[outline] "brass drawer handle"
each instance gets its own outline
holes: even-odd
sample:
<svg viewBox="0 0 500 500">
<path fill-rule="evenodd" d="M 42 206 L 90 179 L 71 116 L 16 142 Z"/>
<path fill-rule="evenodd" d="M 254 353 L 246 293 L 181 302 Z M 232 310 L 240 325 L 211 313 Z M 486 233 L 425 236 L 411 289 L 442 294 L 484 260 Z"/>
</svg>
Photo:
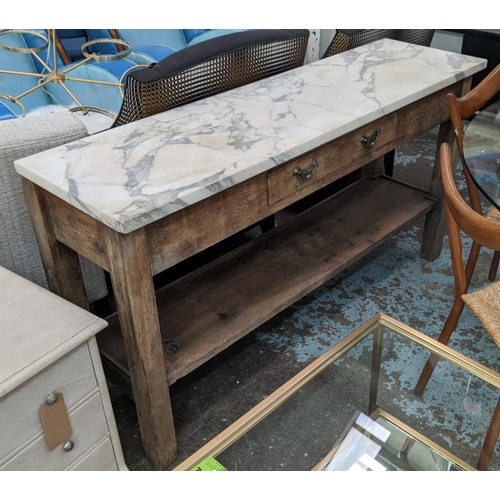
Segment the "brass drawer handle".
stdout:
<svg viewBox="0 0 500 500">
<path fill-rule="evenodd" d="M 303 170 L 299 167 L 295 168 L 292 173 L 298 180 L 303 181 L 309 179 L 310 179 L 315 172 L 317 167 L 319 166 L 319 162 L 317 160 L 313 160 L 309 166 L 307 168 Z"/>
<path fill-rule="evenodd" d="M 378 126 L 374 131 L 373 133 L 368 136 L 362 135 L 359 140 L 359 141 L 364 147 L 369 148 L 373 147 L 379 138 L 382 132 L 380 128 Z"/>
</svg>

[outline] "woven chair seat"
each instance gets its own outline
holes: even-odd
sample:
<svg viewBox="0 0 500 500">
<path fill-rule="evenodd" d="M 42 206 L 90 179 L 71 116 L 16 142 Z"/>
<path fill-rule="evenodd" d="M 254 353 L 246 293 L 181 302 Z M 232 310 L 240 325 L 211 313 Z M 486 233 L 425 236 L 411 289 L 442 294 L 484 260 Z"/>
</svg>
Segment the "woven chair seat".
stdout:
<svg viewBox="0 0 500 500">
<path fill-rule="evenodd" d="M 500 211 L 494 207 L 493 206 L 485 215 L 485 216 L 488 220 L 499 221 L 500 221 Z"/>
<path fill-rule="evenodd" d="M 469 307 L 475 315 L 481 322 L 486 330 L 490 335 L 497 346 L 500 348 L 500 280 L 490 285 L 477 291 L 467 294 L 462 295 L 462 299 Z"/>
</svg>

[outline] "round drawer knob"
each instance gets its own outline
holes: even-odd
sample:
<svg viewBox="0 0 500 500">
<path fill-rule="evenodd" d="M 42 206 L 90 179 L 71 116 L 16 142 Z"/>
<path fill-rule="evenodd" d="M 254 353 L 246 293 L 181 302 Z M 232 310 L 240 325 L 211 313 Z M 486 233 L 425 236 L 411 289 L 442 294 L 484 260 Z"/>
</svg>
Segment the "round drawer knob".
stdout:
<svg viewBox="0 0 500 500">
<path fill-rule="evenodd" d="M 59 399 L 59 395 L 56 393 L 52 392 L 47 396 L 46 401 L 47 405 L 51 405 L 55 404 L 58 400 Z"/>
<path fill-rule="evenodd" d="M 71 451 L 74 447 L 74 442 L 70 440 L 63 444 L 63 449 L 66 453 L 67 452 Z"/>
</svg>

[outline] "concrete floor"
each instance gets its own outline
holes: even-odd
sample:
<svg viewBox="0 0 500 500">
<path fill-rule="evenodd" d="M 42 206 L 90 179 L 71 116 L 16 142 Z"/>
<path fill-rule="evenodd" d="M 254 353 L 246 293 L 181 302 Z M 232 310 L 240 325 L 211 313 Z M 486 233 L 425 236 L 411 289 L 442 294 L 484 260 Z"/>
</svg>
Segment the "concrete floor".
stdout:
<svg viewBox="0 0 500 500">
<path fill-rule="evenodd" d="M 178 441 L 179 459 L 172 467 L 189 456 L 323 353 L 380 310 L 436 339 L 452 304 L 453 282 L 447 240 L 440 258 L 432 264 L 424 261 L 418 256 L 421 226 L 420 220 L 414 226 L 394 237 L 371 254 L 272 319 L 194 372 L 174 384 L 170 389 Z M 143 452 L 134 403 L 112 385 L 110 391 L 126 462 L 130 470 L 154 470 Z M 395 177 L 417 186 L 428 187 L 434 157 L 436 130 L 396 151 Z M 491 340 L 485 335 L 477 319 L 466 309 L 449 346 L 493 368 L 498 369 L 499 352 Z M 485 286 L 490 254 L 484 250 L 477 268 L 472 287 Z M 258 236 L 260 230 L 256 228 L 242 236 L 243 240 Z M 290 217 L 290 212 L 278 215 L 277 224 Z M 306 431 L 303 424 L 297 423 L 297 432 Z"/>
</svg>

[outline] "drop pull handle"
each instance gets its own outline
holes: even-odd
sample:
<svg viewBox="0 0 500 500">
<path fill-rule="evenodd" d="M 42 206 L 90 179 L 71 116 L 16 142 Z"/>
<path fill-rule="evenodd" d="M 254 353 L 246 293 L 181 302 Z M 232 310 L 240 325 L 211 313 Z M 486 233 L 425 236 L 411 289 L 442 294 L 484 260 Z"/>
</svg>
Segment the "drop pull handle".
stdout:
<svg viewBox="0 0 500 500">
<path fill-rule="evenodd" d="M 292 173 L 298 180 L 302 181 L 310 179 L 315 172 L 317 167 L 319 166 L 319 162 L 317 160 L 313 160 L 309 166 L 303 170 L 299 167 L 295 168 Z"/>
<path fill-rule="evenodd" d="M 373 147 L 376 143 L 380 136 L 382 132 L 380 128 L 378 127 L 377 127 L 372 134 L 368 135 L 369 136 L 363 135 L 360 137 L 359 141 L 364 147 L 369 148 Z"/>
</svg>

